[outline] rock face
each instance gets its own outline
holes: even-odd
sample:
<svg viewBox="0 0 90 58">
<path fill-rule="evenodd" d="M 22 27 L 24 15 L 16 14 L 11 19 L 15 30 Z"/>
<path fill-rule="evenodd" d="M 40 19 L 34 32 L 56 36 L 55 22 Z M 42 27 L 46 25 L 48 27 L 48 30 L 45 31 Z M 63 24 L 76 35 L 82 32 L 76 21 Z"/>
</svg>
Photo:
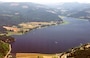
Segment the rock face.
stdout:
<svg viewBox="0 0 90 58">
<path fill-rule="evenodd" d="M 76 47 L 72 49 L 69 51 L 62 53 L 58 56 L 61 56 L 58 58 L 90 58 L 90 43 L 86 43 L 88 44 L 81 45 L 78 47 Z"/>
</svg>

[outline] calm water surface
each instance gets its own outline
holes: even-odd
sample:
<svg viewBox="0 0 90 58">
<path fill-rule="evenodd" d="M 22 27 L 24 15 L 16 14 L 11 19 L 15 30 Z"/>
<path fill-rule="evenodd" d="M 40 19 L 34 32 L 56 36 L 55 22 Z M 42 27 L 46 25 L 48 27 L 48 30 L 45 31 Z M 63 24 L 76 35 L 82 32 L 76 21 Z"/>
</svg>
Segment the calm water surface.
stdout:
<svg viewBox="0 0 90 58">
<path fill-rule="evenodd" d="M 37 53 L 57 53 L 66 51 L 71 48 L 74 47 L 79 46 L 82 42 L 82 44 L 90 42 L 90 22 L 86 20 L 81 20 L 73 18 L 65 18 L 63 19 L 69 22 L 69 24 L 61 25 L 63 24 L 56 26 L 51 26 L 46 28 L 38 29 L 31 31 L 23 35 L 13 36 L 16 40 L 17 41 L 13 43 L 12 46 L 12 52 L 15 53 L 24 52 L 28 52 L 32 53 L 30 52 Z"/>
</svg>

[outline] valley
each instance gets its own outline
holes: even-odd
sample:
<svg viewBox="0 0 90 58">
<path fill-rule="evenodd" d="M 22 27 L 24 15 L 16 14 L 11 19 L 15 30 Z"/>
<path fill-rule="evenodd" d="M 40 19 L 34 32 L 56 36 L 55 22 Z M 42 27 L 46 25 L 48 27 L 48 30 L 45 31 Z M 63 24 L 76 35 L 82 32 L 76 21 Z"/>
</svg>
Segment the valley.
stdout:
<svg viewBox="0 0 90 58">
<path fill-rule="evenodd" d="M 90 4 L 84 3 L 73 2 L 61 3 L 49 5 L 44 5 L 35 3 L 27 2 L 0 2 L 0 57 L 3 58 L 81 58 L 79 57 L 84 58 L 90 57 L 90 31 L 90 10 Z"/>
</svg>

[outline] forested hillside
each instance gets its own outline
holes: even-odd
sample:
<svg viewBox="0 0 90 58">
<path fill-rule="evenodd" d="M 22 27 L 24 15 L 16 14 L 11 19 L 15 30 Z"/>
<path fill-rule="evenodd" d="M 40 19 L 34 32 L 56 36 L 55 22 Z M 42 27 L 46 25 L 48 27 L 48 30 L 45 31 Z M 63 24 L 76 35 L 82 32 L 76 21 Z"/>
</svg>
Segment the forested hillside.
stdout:
<svg viewBox="0 0 90 58">
<path fill-rule="evenodd" d="M 13 25 L 18 24 L 24 22 L 40 21 L 50 21 L 61 20 L 58 16 L 57 14 L 47 11 L 49 10 L 49 8 L 43 5 L 32 3 L 24 2 L 26 3 L 22 2 L 20 3 L 21 2 L 15 3 L 16 2 L 12 2 L 8 3 L 10 2 L 6 3 L 5 2 L 3 3 L 4 2 L 0 3 L 0 25 Z"/>
</svg>

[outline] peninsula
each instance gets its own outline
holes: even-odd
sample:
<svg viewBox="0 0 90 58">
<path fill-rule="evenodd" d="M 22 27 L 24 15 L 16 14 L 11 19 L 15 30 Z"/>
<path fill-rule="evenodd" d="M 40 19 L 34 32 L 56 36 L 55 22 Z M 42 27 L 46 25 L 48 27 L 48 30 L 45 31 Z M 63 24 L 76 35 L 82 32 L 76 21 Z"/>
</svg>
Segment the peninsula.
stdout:
<svg viewBox="0 0 90 58">
<path fill-rule="evenodd" d="M 17 25 L 9 26 L 3 26 L 3 29 L 4 27 L 7 31 L 7 35 L 6 33 L 7 36 L 16 35 L 21 35 L 27 32 L 32 30 L 37 29 L 44 27 L 52 26 L 53 25 L 57 25 L 63 23 L 63 21 L 52 21 L 48 22 L 27 22 L 23 23 L 25 22 L 19 24 L 16 26 Z"/>
</svg>

